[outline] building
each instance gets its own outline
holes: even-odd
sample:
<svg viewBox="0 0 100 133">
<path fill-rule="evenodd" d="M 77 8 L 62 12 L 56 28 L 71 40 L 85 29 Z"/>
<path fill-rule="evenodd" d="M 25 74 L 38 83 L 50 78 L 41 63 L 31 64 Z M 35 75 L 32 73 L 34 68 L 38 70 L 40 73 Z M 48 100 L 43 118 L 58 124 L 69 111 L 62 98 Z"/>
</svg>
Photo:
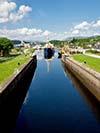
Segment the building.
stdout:
<svg viewBox="0 0 100 133">
<path fill-rule="evenodd" d="M 22 43 L 24 48 L 31 48 L 32 46 L 30 42 L 23 41 L 23 43 Z"/>
</svg>

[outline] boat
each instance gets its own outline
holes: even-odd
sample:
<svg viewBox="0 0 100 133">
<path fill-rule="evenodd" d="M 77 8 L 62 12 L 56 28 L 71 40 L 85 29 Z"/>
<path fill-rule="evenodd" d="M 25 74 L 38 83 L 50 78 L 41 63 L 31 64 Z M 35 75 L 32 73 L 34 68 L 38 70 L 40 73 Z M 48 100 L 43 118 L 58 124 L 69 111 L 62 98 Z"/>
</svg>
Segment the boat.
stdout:
<svg viewBox="0 0 100 133">
<path fill-rule="evenodd" d="M 50 42 L 48 43 L 44 46 L 44 57 L 45 59 L 49 59 L 53 57 L 54 56 L 54 52 L 55 52 L 53 44 L 51 44 Z"/>
</svg>

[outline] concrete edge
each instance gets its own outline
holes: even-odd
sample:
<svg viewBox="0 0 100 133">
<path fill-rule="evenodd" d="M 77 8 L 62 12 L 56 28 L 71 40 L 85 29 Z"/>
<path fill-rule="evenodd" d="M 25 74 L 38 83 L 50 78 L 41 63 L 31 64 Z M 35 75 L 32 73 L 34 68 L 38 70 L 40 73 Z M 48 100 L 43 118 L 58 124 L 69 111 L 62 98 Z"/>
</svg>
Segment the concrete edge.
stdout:
<svg viewBox="0 0 100 133">
<path fill-rule="evenodd" d="M 79 81 L 81 81 L 82 84 L 96 97 L 96 99 L 100 101 L 100 73 L 93 71 L 95 70 L 90 69 L 85 66 L 83 65 L 85 64 L 80 63 L 69 57 L 67 57 L 63 55 L 62 60 L 63 62 L 67 64 L 68 69 L 74 74 Z M 85 71 L 85 76 L 84 74 Z"/>
<path fill-rule="evenodd" d="M 30 65 L 31 63 L 35 58 L 36 60 L 36 55 L 33 56 L 24 64 L 22 66 L 18 71 L 19 72 L 14 73 L 4 82 L 0 85 L 0 95 L 7 87 L 7 85 L 8 87 L 10 83 L 11 84 L 15 78 L 17 78 L 22 72 L 27 66 L 28 68 L 29 63 Z"/>
</svg>

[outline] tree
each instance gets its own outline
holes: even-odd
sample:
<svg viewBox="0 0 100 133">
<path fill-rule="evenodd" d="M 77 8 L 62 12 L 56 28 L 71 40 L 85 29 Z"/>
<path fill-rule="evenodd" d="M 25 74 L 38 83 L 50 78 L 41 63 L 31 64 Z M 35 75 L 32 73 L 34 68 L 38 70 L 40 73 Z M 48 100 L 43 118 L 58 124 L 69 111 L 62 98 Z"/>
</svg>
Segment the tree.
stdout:
<svg viewBox="0 0 100 133">
<path fill-rule="evenodd" d="M 52 40 L 49 42 L 53 44 L 57 47 L 62 47 L 64 45 L 63 42 L 64 41 L 56 40 Z"/>
<path fill-rule="evenodd" d="M 13 44 L 12 41 L 6 38 L 2 37 L 0 37 L 0 55 L 3 56 L 9 55 L 10 50 L 13 48 Z"/>
</svg>

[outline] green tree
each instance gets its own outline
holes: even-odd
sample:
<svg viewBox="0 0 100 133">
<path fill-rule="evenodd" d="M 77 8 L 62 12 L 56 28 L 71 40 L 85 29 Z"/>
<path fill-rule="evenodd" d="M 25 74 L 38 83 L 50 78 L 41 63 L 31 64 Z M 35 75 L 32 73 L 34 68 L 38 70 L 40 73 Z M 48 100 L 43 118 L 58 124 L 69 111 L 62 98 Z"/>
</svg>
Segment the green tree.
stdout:
<svg viewBox="0 0 100 133">
<path fill-rule="evenodd" d="M 0 55 L 3 56 L 9 55 L 10 50 L 13 48 L 13 44 L 12 41 L 7 38 L 1 37 L 0 38 Z"/>
<path fill-rule="evenodd" d="M 64 41 L 56 40 L 52 40 L 49 42 L 53 44 L 57 47 L 62 47 L 64 45 L 63 42 Z"/>
</svg>

